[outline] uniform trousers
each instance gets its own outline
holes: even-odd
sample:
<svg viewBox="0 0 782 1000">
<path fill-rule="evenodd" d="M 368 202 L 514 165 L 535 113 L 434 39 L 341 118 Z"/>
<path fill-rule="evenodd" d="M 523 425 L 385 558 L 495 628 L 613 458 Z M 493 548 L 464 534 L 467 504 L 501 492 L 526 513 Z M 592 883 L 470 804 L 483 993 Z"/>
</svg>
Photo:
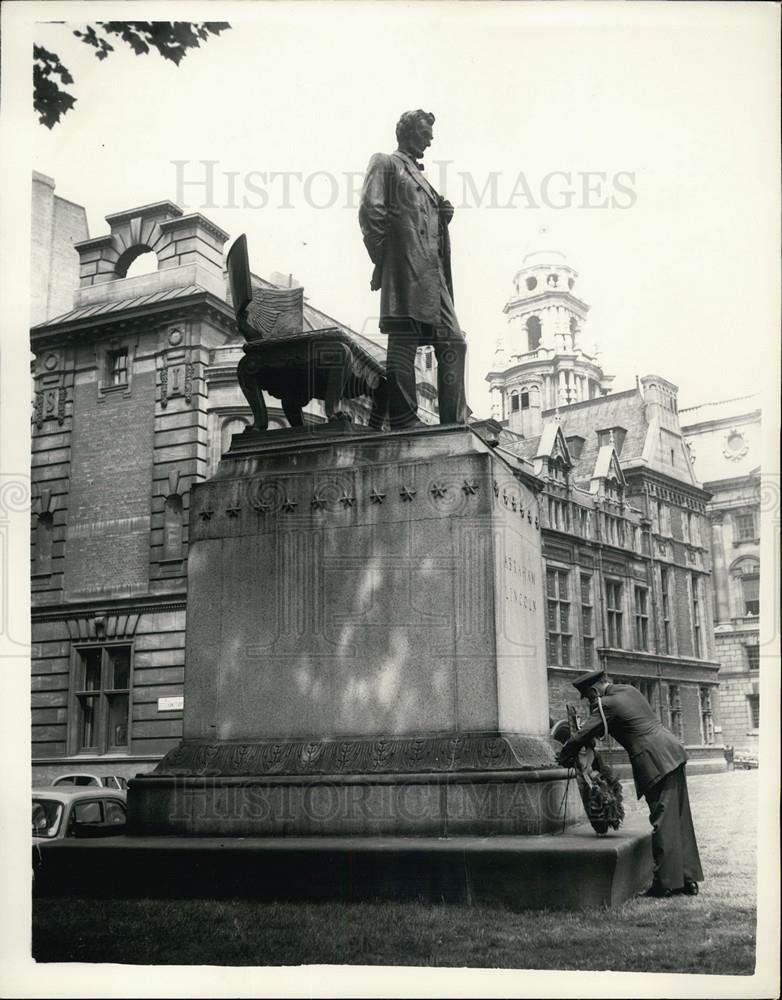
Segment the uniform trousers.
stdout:
<svg viewBox="0 0 782 1000">
<path fill-rule="evenodd" d="M 691 815 L 684 763 L 653 785 L 644 795 L 651 811 L 649 818 L 653 828 L 652 843 L 655 883 L 665 889 L 681 889 L 686 881 L 698 882 L 704 879 Z"/>
</svg>

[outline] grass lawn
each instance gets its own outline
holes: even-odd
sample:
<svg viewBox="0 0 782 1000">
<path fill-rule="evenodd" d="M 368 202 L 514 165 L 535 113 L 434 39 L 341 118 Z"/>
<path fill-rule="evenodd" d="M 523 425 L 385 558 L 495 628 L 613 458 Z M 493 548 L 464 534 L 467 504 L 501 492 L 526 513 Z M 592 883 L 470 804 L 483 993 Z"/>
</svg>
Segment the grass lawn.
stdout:
<svg viewBox="0 0 782 1000">
<path fill-rule="evenodd" d="M 36 960 L 157 964 L 252 965 L 347 964 L 734 974 L 752 974 L 755 960 L 756 826 L 757 771 L 738 771 L 717 775 L 692 776 L 688 781 L 705 878 L 699 897 L 677 897 L 667 900 L 637 898 L 614 910 L 512 912 L 508 910 L 414 904 L 281 904 L 247 901 L 71 900 L 35 900 L 33 911 L 33 954 Z"/>
</svg>

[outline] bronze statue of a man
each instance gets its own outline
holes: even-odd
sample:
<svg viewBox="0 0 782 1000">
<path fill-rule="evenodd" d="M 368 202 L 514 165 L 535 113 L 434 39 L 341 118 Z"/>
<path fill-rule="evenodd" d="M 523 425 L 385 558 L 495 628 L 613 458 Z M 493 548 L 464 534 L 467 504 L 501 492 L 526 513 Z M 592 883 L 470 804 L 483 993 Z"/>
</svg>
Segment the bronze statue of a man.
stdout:
<svg viewBox="0 0 782 1000">
<path fill-rule="evenodd" d="M 440 423 L 466 423 L 468 413 L 464 388 L 465 339 L 454 310 L 448 227 L 453 214 L 453 206 L 433 189 L 422 173 L 423 165 L 419 162 L 432 140 L 435 116 L 420 109 L 403 113 L 395 129 L 399 148 L 390 154 L 377 153 L 371 157 L 362 191 L 359 220 L 365 244 L 374 267 L 370 288 L 381 290 L 380 331 L 388 334 L 387 364 L 389 417 L 392 428 L 418 426 L 415 363 L 416 348 L 427 343 L 433 345 L 438 367 L 437 371 Z"/>
</svg>

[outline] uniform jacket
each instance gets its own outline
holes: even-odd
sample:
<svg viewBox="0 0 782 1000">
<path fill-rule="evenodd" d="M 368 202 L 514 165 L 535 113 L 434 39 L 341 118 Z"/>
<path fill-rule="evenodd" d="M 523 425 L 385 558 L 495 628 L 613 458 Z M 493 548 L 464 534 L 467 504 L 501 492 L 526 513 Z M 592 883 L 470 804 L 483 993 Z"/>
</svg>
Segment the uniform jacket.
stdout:
<svg viewBox="0 0 782 1000">
<path fill-rule="evenodd" d="M 659 722 L 647 700 L 633 685 L 611 684 L 601 698 L 603 710 L 610 735 L 622 745 L 629 755 L 638 799 L 667 774 L 673 771 L 687 760 L 686 752 L 678 739 Z M 604 735 L 603 719 L 596 703 L 588 719 L 576 736 L 571 738 L 567 744 L 574 748 L 584 745 L 591 739 Z"/>
<path fill-rule="evenodd" d="M 447 285 L 453 299 L 450 269 L 450 249 L 447 224 L 453 209 L 429 184 L 410 156 L 399 150 L 389 155 L 378 153 L 371 158 L 362 190 L 359 221 L 365 245 L 372 261 L 379 270 L 381 283 L 380 330 L 389 333 L 395 319 L 414 319 L 421 323 L 438 324 L 440 316 L 440 266 L 444 271 Z"/>
</svg>

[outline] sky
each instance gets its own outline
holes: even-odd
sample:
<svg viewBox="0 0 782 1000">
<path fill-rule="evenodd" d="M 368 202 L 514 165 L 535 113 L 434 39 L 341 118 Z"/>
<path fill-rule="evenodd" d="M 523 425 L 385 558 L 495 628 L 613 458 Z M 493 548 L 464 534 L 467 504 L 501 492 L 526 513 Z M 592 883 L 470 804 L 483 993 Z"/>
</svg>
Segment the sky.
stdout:
<svg viewBox="0 0 782 1000">
<path fill-rule="evenodd" d="M 633 385 L 637 374 L 661 373 L 680 386 L 680 407 L 751 393 L 771 351 L 776 359 L 778 274 L 775 88 L 777 43 L 763 5 L 676 5 L 346 4 L 251 5 L 230 18 L 232 28 L 189 55 L 178 68 L 152 55 L 140 57 L 119 49 L 102 63 L 70 33 L 80 22 L 40 25 L 35 37 L 59 55 L 75 77 L 76 107 L 52 130 L 34 129 L 34 167 L 56 179 L 57 194 L 86 206 L 91 236 L 106 233 L 105 214 L 167 198 L 208 216 L 234 236 L 247 232 L 254 271 L 293 273 L 313 304 L 363 332 L 376 332 L 379 295 L 369 291 L 371 268 L 356 220 L 360 179 L 372 152 L 395 149 L 394 126 L 402 110 L 421 107 L 435 112 L 434 143 L 427 153 L 428 177 L 457 207 L 451 227 L 455 303 L 469 342 L 468 398 L 477 415 L 488 415 L 486 375 L 506 320 L 502 310 L 525 254 L 540 247 L 560 249 L 579 273 L 579 294 L 591 307 L 586 331 L 617 391 Z"/>
</svg>

